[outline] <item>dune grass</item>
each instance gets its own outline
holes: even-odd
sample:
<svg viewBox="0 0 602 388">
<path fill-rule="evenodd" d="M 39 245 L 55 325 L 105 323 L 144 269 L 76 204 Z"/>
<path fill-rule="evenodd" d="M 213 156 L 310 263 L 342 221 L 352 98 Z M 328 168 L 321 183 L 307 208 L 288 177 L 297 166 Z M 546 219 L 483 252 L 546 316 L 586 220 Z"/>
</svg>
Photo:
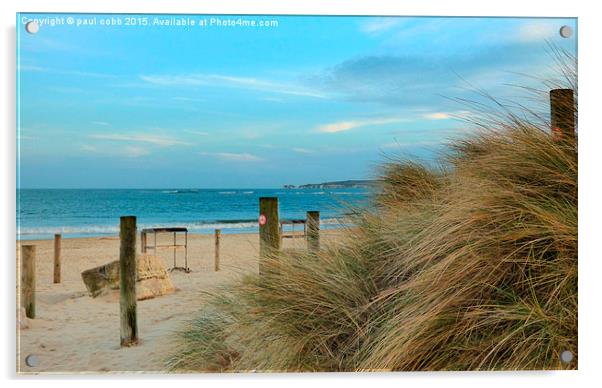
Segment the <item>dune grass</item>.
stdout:
<svg viewBox="0 0 602 388">
<path fill-rule="evenodd" d="M 407 161 L 391 161 L 382 168 L 382 190 L 373 199 L 374 207 L 356 214 L 355 227 L 346 230 L 343 243 L 327 246 L 316 254 L 284 252 L 269 259 L 265 276 L 251 275 L 219 294 L 181 334 L 179 351 L 169 359 L 168 365 L 174 371 L 366 371 L 576 369 L 577 358 L 565 365 L 559 355 L 566 349 L 577 355 L 577 155 L 574 142 L 556 141 L 549 135 L 550 127 L 506 114 L 505 119 L 450 145 L 438 169 Z"/>
</svg>

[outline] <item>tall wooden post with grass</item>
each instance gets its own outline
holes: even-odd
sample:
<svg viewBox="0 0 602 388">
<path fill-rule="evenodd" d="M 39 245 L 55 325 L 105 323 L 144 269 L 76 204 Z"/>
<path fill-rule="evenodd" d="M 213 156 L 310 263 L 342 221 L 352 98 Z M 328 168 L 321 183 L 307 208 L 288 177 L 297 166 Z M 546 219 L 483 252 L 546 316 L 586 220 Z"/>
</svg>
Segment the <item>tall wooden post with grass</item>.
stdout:
<svg viewBox="0 0 602 388">
<path fill-rule="evenodd" d="M 137 313 L 136 286 L 136 216 L 124 216 L 120 218 L 120 330 L 121 346 L 131 346 L 137 344 L 138 340 Z"/>
<path fill-rule="evenodd" d="M 144 231 L 142 231 L 141 234 L 141 251 L 142 253 L 146 253 L 147 251 L 147 233 Z"/>
<path fill-rule="evenodd" d="M 552 89 L 550 93 L 551 121 L 552 133 L 553 138 L 557 141 L 575 141 L 575 131 L 576 127 L 575 122 L 575 112 L 574 91 L 571 89 Z"/>
<path fill-rule="evenodd" d="M 308 211 L 306 215 L 306 234 L 308 249 L 311 252 L 315 252 L 319 251 L 320 247 L 320 211 Z"/>
<path fill-rule="evenodd" d="M 21 306 L 25 309 L 26 317 L 34 319 L 36 314 L 35 303 L 35 293 L 36 283 L 35 274 L 36 270 L 35 267 L 36 245 L 22 245 L 21 248 Z"/>
<path fill-rule="evenodd" d="M 265 259 L 272 254 L 279 251 L 281 242 L 279 218 L 278 197 L 261 197 L 259 200 L 259 229 L 260 245 L 259 272 L 261 276 L 265 271 Z"/>
<path fill-rule="evenodd" d="M 215 229 L 215 242 L 214 263 L 214 269 L 216 272 L 220 270 L 220 245 L 221 233 L 221 229 Z"/>
<path fill-rule="evenodd" d="M 61 242 L 62 238 L 61 234 L 54 234 L 54 265 L 53 281 L 56 285 L 61 282 Z"/>
</svg>

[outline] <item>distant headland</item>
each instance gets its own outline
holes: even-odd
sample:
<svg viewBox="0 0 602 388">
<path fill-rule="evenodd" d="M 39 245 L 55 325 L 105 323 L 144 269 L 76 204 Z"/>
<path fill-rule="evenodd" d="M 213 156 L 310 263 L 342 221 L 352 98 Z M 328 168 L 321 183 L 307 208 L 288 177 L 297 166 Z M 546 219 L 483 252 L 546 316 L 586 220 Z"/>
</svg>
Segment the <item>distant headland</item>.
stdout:
<svg viewBox="0 0 602 388">
<path fill-rule="evenodd" d="M 297 186 L 288 184 L 283 186 L 286 189 L 325 189 L 348 188 L 368 188 L 376 186 L 378 184 L 378 180 L 347 180 L 343 181 L 337 181 L 318 183 L 306 184 Z"/>
</svg>

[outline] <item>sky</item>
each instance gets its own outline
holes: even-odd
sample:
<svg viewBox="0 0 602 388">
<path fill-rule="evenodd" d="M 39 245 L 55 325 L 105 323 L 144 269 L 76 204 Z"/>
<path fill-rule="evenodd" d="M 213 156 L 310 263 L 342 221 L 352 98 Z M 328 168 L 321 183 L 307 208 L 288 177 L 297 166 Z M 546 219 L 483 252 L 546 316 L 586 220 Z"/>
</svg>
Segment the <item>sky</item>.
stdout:
<svg viewBox="0 0 602 388">
<path fill-rule="evenodd" d="M 472 130 L 459 116 L 466 116 L 468 107 L 454 99 L 477 99 L 475 87 L 501 98 L 515 99 L 521 93 L 514 85 L 542 87 L 540 80 L 556 76 L 548 43 L 576 54 L 576 19 L 392 17 L 156 15 L 17 14 L 17 106 L 18 188 L 268 188 L 346 179 L 368 179 L 374 177 L 380 163 L 401 156 L 428 161 L 436 159 L 447 142 Z M 40 30 L 34 34 L 26 33 L 24 25 L 36 19 Z M 558 32 L 564 24 L 573 28 L 574 35 L 566 40 Z"/>
</svg>

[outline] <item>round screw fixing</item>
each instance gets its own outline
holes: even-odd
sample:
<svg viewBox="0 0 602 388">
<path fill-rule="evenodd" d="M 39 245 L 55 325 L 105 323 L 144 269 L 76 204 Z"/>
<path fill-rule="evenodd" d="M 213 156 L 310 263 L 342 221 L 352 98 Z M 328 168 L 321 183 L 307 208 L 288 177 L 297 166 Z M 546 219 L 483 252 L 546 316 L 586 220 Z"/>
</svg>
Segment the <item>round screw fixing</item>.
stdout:
<svg viewBox="0 0 602 388">
<path fill-rule="evenodd" d="M 570 26 L 566 25 L 565 25 L 561 27 L 559 31 L 561 37 L 566 38 L 568 38 L 572 36 L 573 32 L 572 28 Z"/>
<path fill-rule="evenodd" d="M 562 362 L 566 364 L 570 363 L 573 359 L 573 357 L 574 357 L 572 352 L 568 350 L 564 350 L 560 355 L 560 358 Z"/>
<path fill-rule="evenodd" d="M 39 366 L 40 362 L 38 356 L 34 354 L 29 354 L 31 355 L 26 356 L 25 361 L 26 365 L 30 367 L 35 367 Z"/>
<path fill-rule="evenodd" d="M 39 30 L 39 25 L 37 22 L 33 21 L 30 21 L 25 24 L 25 28 L 28 33 L 32 34 L 36 34 Z"/>
</svg>

